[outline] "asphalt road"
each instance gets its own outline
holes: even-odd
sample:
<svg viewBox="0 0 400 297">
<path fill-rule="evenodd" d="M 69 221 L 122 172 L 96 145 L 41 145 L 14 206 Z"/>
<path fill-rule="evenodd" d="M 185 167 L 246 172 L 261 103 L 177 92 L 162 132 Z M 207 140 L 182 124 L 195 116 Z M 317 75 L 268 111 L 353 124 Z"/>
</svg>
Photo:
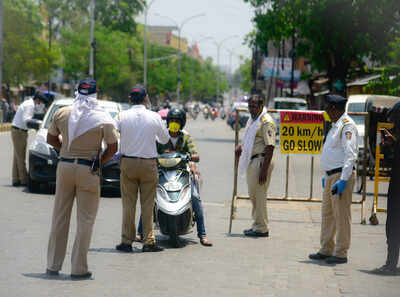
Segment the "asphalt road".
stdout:
<svg viewBox="0 0 400 297">
<path fill-rule="evenodd" d="M 133 254 L 118 253 L 114 248 L 120 239 L 121 221 L 121 202 L 119 198 L 102 198 L 94 230 L 89 256 L 89 265 L 94 274 L 94 280 L 76 282 L 69 279 L 71 250 L 76 227 L 76 215 L 73 211 L 67 254 L 61 276 L 53 280 L 45 275 L 47 244 L 54 196 L 48 193 L 40 194 L 30 194 L 25 189 L 11 187 L 12 144 L 9 133 L 1 133 L 0 198 L 2 202 L 0 213 L 0 297 L 19 296 L 287 296 L 399 296 L 400 288 L 399 277 L 378 277 L 367 272 L 384 263 L 386 251 L 384 231 L 385 214 L 378 214 L 381 224 L 377 226 L 360 225 L 360 205 L 353 205 L 353 235 L 348 264 L 332 266 L 307 260 L 308 253 L 317 251 L 319 244 L 320 218 L 320 204 L 285 202 L 268 202 L 271 236 L 266 239 L 249 239 L 243 237 L 242 230 L 251 224 L 249 201 L 238 202 L 238 219 L 234 220 L 232 234 L 227 234 L 229 222 L 229 204 L 232 197 L 234 133 L 226 123 L 218 119 L 214 122 L 200 119 L 193 121 L 189 120 L 187 128 L 195 138 L 201 158 L 200 168 L 204 181 L 202 192 L 205 210 L 207 233 L 215 246 L 211 248 L 202 247 L 193 233 L 184 237 L 185 247 L 181 249 L 170 249 L 164 236 L 157 235 L 160 244 L 167 248 L 163 253 L 151 254 L 140 254 L 141 245 L 135 242 Z M 291 156 L 290 169 L 289 196 L 308 197 L 310 180 L 310 156 Z M 286 156 L 280 155 L 278 148 L 275 157 L 275 167 L 270 188 L 270 196 L 282 197 L 285 192 L 285 178 Z M 316 156 L 315 163 L 313 197 L 320 198 L 321 192 L 319 160 Z M 371 205 L 373 182 L 368 182 L 368 199 L 367 207 Z M 245 185 L 241 180 L 239 187 L 240 194 L 247 194 Z M 380 192 L 385 193 L 388 185 L 383 185 Z M 379 203 L 384 204 L 386 199 L 382 196 Z M 360 199 L 359 195 L 354 195 L 353 200 Z"/>
</svg>

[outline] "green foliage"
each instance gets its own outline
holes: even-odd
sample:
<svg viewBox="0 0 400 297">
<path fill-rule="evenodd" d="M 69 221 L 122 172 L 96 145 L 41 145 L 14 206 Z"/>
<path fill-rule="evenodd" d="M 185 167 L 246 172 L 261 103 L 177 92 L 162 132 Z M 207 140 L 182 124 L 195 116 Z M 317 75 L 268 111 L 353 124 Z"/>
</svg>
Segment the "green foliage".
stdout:
<svg viewBox="0 0 400 297">
<path fill-rule="evenodd" d="M 236 72 L 233 79 L 240 83 L 239 84 L 240 88 L 244 91 L 250 93 L 252 86 L 252 77 L 251 73 L 252 67 L 252 63 L 251 59 L 246 58 L 244 61 Z"/>
<path fill-rule="evenodd" d="M 56 68 L 62 69 L 65 81 L 75 83 L 80 79 L 89 75 L 90 37 L 89 0 L 5 0 L 4 27 L 4 56 L 3 75 L 5 83 L 18 84 L 34 80 L 40 83 L 47 80 L 51 72 Z M 143 83 L 143 25 L 136 26 L 134 18 L 141 8 L 138 1 L 124 0 L 96 0 L 95 49 L 95 78 L 103 95 L 119 101 L 126 101 L 129 90 L 135 84 Z M 153 61 L 152 58 L 160 58 L 178 54 L 174 48 L 148 44 L 148 87 L 150 95 L 174 97 L 176 92 L 178 61 L 177 57 Z M 200 62 L 183 53 L 182 58 L 182 82 L 181 97 L 188 101 L 191 93 L 195 98 L 216 97 L 217 69 L 210 59 Z M 225 77 L 221 74 L 220 92 L 227 90 L 228 85 Z M 51 32 L 51 52 L 49 48 L 50 30 Z"/>
<path fill-rule="evenodd" d="M 366 93 L 397 96 L 400 96 L 400 38 L 396 38 L 395 41 L 390 43 L 392 50 L 389 54 L 389 58 L 391 59 L 392 65 L 377 69 L 377 72 L 381 74 L 380 78 L 376 80 L 369 82 L 367 86 L 363 89 Z"/>
<path fill-rule="evenodd" d="M 362 64 L 362 57 L 368 57 L 376 61 L 385 61 L 389 48 L 389 44 L 399 32 L 400 20 L 400 1 L 396 0 L 289 0 L 285 1 L 277 0 L 243 0 L 249 2 L 258 9 L 255 20 L 258 31 L 254 42 L 261 45 L 271 40 L 277 42 L 286 38 L 290 38 L 295 34 L 298 40 L 297 55 L 309 58 L 312 62 L 313 67 L 321 71 L 327 71 L 332 83 L 337 79 L 345 80 L 352 62 L 358 62 Z M 264 9 L 268 7 L 272 9 Z"/>
<path fill-rule="evenodd" d="M 5 83 L 13 84 L 26 83 L 33 79 L 38 80 L 45 80 L 58 57 L 56 49 L 50 52 L 46 41 L 41 38 L 42 29 L 41 18 L 39 10 L 34 1 L 30 0 L 5 0 L 4 5 L 4 10 L 3 61 L 3 79 Z"/>
</svg>

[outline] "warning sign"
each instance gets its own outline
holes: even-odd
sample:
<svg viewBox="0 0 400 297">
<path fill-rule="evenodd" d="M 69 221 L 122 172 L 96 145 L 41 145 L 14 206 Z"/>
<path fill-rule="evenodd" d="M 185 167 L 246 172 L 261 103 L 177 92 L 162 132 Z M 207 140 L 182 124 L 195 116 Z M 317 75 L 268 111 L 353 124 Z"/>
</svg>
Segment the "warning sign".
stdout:
<svg viewBox="0 0 400 297">
<path fill-rule="evenodd" d="M 280 133 L 281 153 L 286 154 L 321 154 L 323 143 L 323 128 L 324 120 L 323 113 L 318 111 L 280 111 Z"/>
</svg>

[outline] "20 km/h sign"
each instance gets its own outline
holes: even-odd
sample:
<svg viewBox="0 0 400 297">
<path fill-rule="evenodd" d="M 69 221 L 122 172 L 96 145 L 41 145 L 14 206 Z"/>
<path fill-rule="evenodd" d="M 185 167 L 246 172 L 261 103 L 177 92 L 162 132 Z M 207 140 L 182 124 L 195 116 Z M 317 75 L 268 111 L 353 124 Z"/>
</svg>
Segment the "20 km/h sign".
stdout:
<svg viewBox="0 0 400 297">
<path fill-rule="evenodd" d="M 312 111 L 280 111 L 280 132 L 281 154 L 321 154 L 323 143 L 323 132 L 324 118 L 322 112 Z"/>
</svg>

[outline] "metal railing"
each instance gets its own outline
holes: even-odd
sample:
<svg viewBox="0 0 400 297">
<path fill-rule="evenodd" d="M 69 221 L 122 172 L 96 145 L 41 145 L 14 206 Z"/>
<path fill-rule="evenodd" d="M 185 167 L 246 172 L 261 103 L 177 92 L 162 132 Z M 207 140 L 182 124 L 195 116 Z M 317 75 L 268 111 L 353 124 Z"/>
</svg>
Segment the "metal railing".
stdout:
<svg viewBox="0 0 400 297">
<path fill-rule="evenodd" d="M 365 118 L 365 123 L 364 146 L 362 162 L 363 166 L 362 175 L 362 197 L 360 200 L 352 201 L 353 204 L 361 204 L 361 224 L 366 224 L 366 209 L 365 205 L 366 199 L 366 183 L 368 152 L 368 142 L 369 124 L 370 120 L 368 112 L 348 112 L 349 115 L 364 116 Z M 266 200 L 277 201 L 285 201 L 308 202 L 314 202 L 318 203 L 322 202 L 322 199 L 313 198 L 313 186 L 314 164 L 314 156 L 311 157 L 310 172 L 311 170 L 310 186 L 309 197 L 289 197 L 288 190 L 289 192 L 289 170 L 290 156 L 287 154 L 286 161 L 285 193 L 284 197 L 272 197 L 268 196 Z M 231 204 L 231 208 L 229 228 L 229 233 L 231 233 L 232 227 L 232 222 L 237 216 L 236 199 L 249 199 L 249 196 L 238 195 L 237 191 L 238 189 L 238 165 L 239 159 L 235 152 L 234 159 L 234 175 L 233 192 Z M 236 108 L 235 129 L 235 148 L 239 143 L 239 122 L 240 112 L 246 112 L 249 110 L 242 108 Z M 268 113 L 277 113 L 281 111 L 276 109 L 268 109 Z"/>
</svg>

